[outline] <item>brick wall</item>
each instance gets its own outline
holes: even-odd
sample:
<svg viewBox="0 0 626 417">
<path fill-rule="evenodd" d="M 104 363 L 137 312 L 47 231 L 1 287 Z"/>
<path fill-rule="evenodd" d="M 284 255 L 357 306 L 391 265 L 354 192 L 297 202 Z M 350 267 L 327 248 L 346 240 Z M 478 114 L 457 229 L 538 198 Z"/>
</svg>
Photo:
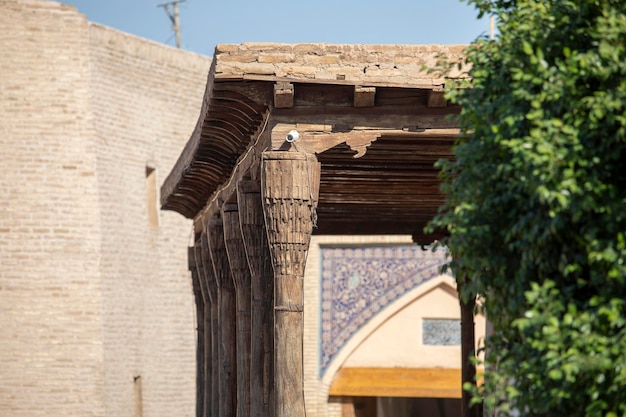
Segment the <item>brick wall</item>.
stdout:
<svg viewBox="0 0 626 417">
<path fill-rule="evenodd" d="M 194 411 L 195 376 L 194 308 L 190 281 L 186 268 L 186 252 L 191 224 L 176 213 L 159 211 L 158 228 L 149 222 L 146 166 L 155 171 L 157 186 L 171 168 L 189 136 L 197 118 L 210 62 L 208 58 L 184 52 L 87 22 L 74 8 L 43 0 L 0 0 L 0 241 L 0 416 L 134 416 L 137 400 L 134 377 L 141 376 L 144 416 L 192 416 Z"/>
<path fill-rule="evenodd" d="M 97 183 L 96 148 L 89 96 L 89 58 L 86 20 L 72 9 L 55 3 L 2 1 L 0 5 L 0 318 L 0 416 L 103 416 L 103 354 L 100 252 L 101 219 Z"/>
<path fill-rule="evenodd" d="M 155 169 L 157 188 L 171 169 L 194 127 L 199 112 L 210 62 L 208 58 L 184 52 L 125 34 L 96 24 L 90 24 L 92 97 L 97 155 L 98 178 L 103 226 L 101 264 L 103 286 L 105 378 L 105 402 L 108 416 L 133 415 L 133 378 L 141 374 L 144 416 L 192 416 L 194 411 L 195 391 L 195 368 L 194 307 L 186 257 L 191 223 L 174 212 L 159 212 L 158 227 L 152 227 L 148 218 L 146 168 Z M 150 204 L 159 204 L 156 198 Z"/>
</svg>

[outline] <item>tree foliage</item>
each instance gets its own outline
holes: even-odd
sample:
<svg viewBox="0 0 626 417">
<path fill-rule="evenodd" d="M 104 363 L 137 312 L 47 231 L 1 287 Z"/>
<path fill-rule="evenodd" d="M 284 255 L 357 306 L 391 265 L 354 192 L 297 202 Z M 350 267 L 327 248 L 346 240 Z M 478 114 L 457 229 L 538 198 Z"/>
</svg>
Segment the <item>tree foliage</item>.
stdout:
<svg viewBox="0 0 626 417">
<path fill-rule="evenodd" d="M 495 41 L 480 39 L 470 46 L 466 56 L 471 68 L 471 88 L 455 88 L 448 98 L 463 107 L 459 119 L 463 134 L 454 147 L 455 160 L 440 162 L 447 202 L 430 226 L 449 230 L 445 243 L 455 257 L 451 265 L 462 284 L 463 296 L 482 295 L 495 334 L 488 343 L 485 386 L 487 404 L 500 415 L 507 415 L 512 408 L 524 416 L 626 416 L 626 3 L 622 0 L 468 0 L 483 14 L 496 14 L 499 33 Z"/>
</svg>

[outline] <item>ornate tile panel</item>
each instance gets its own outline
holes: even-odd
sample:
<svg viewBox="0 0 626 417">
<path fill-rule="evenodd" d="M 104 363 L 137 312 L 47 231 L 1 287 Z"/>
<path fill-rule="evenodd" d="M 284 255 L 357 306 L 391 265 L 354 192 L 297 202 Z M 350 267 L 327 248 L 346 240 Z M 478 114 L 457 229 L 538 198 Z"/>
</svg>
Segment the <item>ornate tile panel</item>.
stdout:
<svg viewBox="0 0 626 417">
<path fill-rule="evenodd" d="M 352 336 L 365 324 L 388 305 L 409 291 L 423 283 L 439 275 L 441 266 L 445 263 L 445 250 L 441 249 L 434 252 L 430 250 L 422 250 L 419 246 L 411 245 L 396 246 L 364 247 L 321 247 L 321 307 L 320 375 L 323 375 L 328 365 Z"/>
<path fill-rule="evenodd" d="M 423 345 L 446 346 L 461 346 L 461 322 L 457 319 L 423 319 L 422 325 Z"/>
</svg>

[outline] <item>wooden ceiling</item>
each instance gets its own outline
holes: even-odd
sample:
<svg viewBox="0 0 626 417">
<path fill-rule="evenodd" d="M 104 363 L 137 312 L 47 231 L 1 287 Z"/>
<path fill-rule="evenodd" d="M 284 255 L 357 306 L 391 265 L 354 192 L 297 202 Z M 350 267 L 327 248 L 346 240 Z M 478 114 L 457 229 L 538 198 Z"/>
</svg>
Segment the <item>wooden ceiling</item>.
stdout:
<svg viewBox="0 0 626 417">
<path fill-rule="evenodd" d="M 438 159 L 450 157 L 450 150 L 453 137 L 423 136 L 384 136 L 371 144 L 363 158 L 353 159 L 354 152 L 345 145 L 339 145 L 317 156 L 322 165 L 318 214 L 318 228 L 313 232 L 320 234 L 420 234 L 424 226 L 436 213 L 444 199 L 440 192 L 437 171 L 433 166 Z"/>
<path fill-rule="evenodd" d="M 451 150 L 457 131 L 454 116 L 460 109 L 446 105 L 441 93 L 433 94 L 433 89 L 376 86 L 365 89 L 339 81 L 335 83 L 285 83 L 269 80 L 230 80 L 224 81 L 216 80 L 209 86 L 202 117 L 186 149 L 162 188 L 162 208 L 176 211 L 189 218 L 198 218 L 211 209 L 207 204 L 232 176 L 234 168 L 251 147 L 257 146 L 255 154 L 260 155 L 260 151 L 277 145 L 270 134 L 258 136 L 279 123 L 292 124 L 302 130 L 301 147 L 316 152 L 322 168 L 321 175 L 316 234 L 414 234 L 419 242 L 424 226 L 437 212 L 444 199 L 439 190 L 438 170 L 433 165 L 438 159 L 452 157 Z M 353 138 L 373 131 L 377 132 L 372 142 L 360 147 L 365 154 L 355 159 L 355 147 L 345 144 Z M 317 132 L 311 131 L 311 126 L 325 126 L 324 139 L 317 139 L 314 149 L 307 145 Z M 357 91 L 365 91 L 371 96 L 361 103 L 357 103 Z M 255 173 L 238 173 L 239 177 L 256 177 Z M 258 169 L 253 162 L 246 169 Z M 278 100 L 283 100 L 277 109 Z"/>
</svg>

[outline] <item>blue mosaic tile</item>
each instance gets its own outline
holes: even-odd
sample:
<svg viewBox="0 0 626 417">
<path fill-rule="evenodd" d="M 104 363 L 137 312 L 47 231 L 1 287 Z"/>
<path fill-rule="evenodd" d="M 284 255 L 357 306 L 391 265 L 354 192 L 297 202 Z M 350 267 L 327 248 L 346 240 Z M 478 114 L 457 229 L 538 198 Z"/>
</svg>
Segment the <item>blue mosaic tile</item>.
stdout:
<svg viewBox="0 0 626 417">
<path fill-rule="evenodd" d="M 320 318 L 321 322 L 320 353 L 320 375 L 324 374 L 326 368 L 347 342 L 359 329 L 387 306 L 412 289 L 431 279 L 440 275 L 441 266 L 446 262 L 446 252 L 443 248 L 436 251 L 424 250 L 415 245 L 399 245 L 395 246 L 361 247 L 321 247 L 321 305 Z"/>
<path fill-rule="evenodd" d="M 461 322 L 457 319 L 424 319 L 422 324 L 423 336 L 423 345 L 446 346 L 461 346 Z"/>
</svg>

